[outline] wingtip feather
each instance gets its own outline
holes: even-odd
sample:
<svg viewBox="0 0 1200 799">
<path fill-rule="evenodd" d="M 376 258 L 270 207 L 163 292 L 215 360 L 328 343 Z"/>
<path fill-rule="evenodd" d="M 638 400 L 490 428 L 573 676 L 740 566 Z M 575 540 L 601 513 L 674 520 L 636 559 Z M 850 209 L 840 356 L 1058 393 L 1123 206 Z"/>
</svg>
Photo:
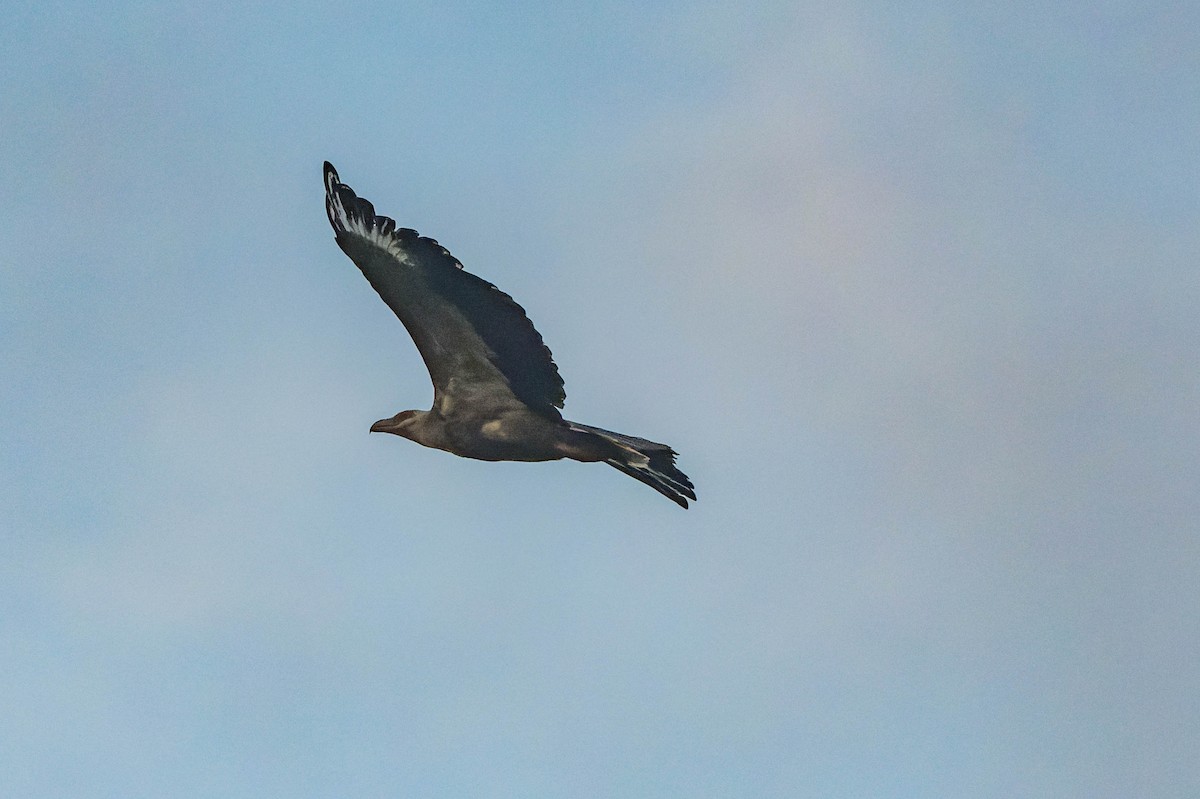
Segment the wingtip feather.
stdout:
<svg viewBox="0 0 1200 799">
<path fill-rule="evenodd" d="M 394 220 L 376 215 L 373 204 L 363 198 L 358 197 L 352 189 L 341 181 L 334 167 L 327 160 L 324 164 L 324 180 L 326 192 L 326 211 L 330 223 L 338 237 L 347 232 L 352 231 L 386 248 L 389 244 L 396 227 Z"/>
</svg>

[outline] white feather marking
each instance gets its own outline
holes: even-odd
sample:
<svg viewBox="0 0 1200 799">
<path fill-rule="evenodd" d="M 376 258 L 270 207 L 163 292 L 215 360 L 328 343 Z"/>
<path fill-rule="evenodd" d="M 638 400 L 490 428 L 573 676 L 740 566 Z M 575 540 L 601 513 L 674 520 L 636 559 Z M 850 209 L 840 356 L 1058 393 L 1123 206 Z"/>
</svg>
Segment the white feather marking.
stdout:
<svg viewBox="0 0 1200 799">
<path fill-rule="evenodd" d="M 399 241 L 394 232 L 385 232 L 380 225 L 376 225 L 374 219 L 367 219 L 358 215 L 347 213 L 339 193 L 331 189 L 328 194 L 336 227 L 343 232 L 354 234 L 384 250 L 404 264 L 410 264 L 409 255 Z"/>
<path fill-rule="evenodd" d="M 501 420 L 495 420 L 484 423 L 481 427 L 480 430 L 483 435 L 489 438 L 499 440 L 506 440 L 511 437 L 507 433 Z"/>
</svg>

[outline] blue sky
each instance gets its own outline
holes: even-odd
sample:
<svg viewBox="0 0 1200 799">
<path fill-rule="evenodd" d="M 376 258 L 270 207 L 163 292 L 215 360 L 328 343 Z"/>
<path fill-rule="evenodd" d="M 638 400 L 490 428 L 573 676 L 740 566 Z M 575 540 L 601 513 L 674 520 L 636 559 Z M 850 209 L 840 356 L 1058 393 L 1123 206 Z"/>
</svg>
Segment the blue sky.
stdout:
<svg viewBox="0 0 1200 799">
<path fill-rule="evenodd" d="M 1200 792 L 1200 507 L 1195 486 L 1200 467 L 1200 13 L 1182 3 L 1019 3 L 1015 5 L 700 3 L 486 6 L 467 3 L 210 6 L 46 3 L 7 10 L 1 37 L 0 375 L 0 794 L 31 797 L 666 796 L 1187 796 Z M 336 246 L 324 217 L 319 166 L 326 159 L 381 212 L 440 240 L 467 266 L 521 301 L 552 349 L 568 387 L 568 418 L 673 444 L 701 499 L 688 511 L 598 464 L 479 464 L 366 431 L 374 420 L 430 402 L 429 380 L 407 335 Z"/>
</svg>

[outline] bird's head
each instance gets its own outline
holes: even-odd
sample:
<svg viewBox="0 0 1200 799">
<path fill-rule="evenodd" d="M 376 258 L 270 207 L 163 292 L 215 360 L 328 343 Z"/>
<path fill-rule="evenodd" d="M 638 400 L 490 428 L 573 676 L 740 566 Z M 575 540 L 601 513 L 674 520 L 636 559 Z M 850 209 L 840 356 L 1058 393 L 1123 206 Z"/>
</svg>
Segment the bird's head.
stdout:
<svg viewBox="0 0 1200 799">
<path fill-rule="evenodd" d="M 425 414 L 419 411 L 407 410 L 401 412 L 390 418 L 377 421 L 370 427 L 370 432 L 384 432 L 410 438 L 409 428 Z"/>
</svg>

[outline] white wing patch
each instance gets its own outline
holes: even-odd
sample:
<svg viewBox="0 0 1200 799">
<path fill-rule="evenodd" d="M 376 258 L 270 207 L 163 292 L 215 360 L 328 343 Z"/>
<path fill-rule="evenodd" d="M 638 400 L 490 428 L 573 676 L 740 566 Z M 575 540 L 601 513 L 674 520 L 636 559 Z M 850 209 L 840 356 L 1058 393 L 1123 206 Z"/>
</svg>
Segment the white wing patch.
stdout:
<svg viewBox="0 0 1200 799">
<path fill-rule="evenodd" d="M 376 216 L 370 203 L 360 199 L 360 204 L 365 204 L 370 213 L 362 213 L 361 207 L 347 210 L 344 197 L 347 192 L 354 199 L 353 191 L 341 182 L 336 172 L 328 165 L 325 174 L 327 215 L 336 233 L 347 233 L 359 237 L 384 250 L 401 262 L 406 264 L 410 263 L 409 255 L 395 235 L 396 227 L 395 221 L 387 217 Z"/>
</svg>

